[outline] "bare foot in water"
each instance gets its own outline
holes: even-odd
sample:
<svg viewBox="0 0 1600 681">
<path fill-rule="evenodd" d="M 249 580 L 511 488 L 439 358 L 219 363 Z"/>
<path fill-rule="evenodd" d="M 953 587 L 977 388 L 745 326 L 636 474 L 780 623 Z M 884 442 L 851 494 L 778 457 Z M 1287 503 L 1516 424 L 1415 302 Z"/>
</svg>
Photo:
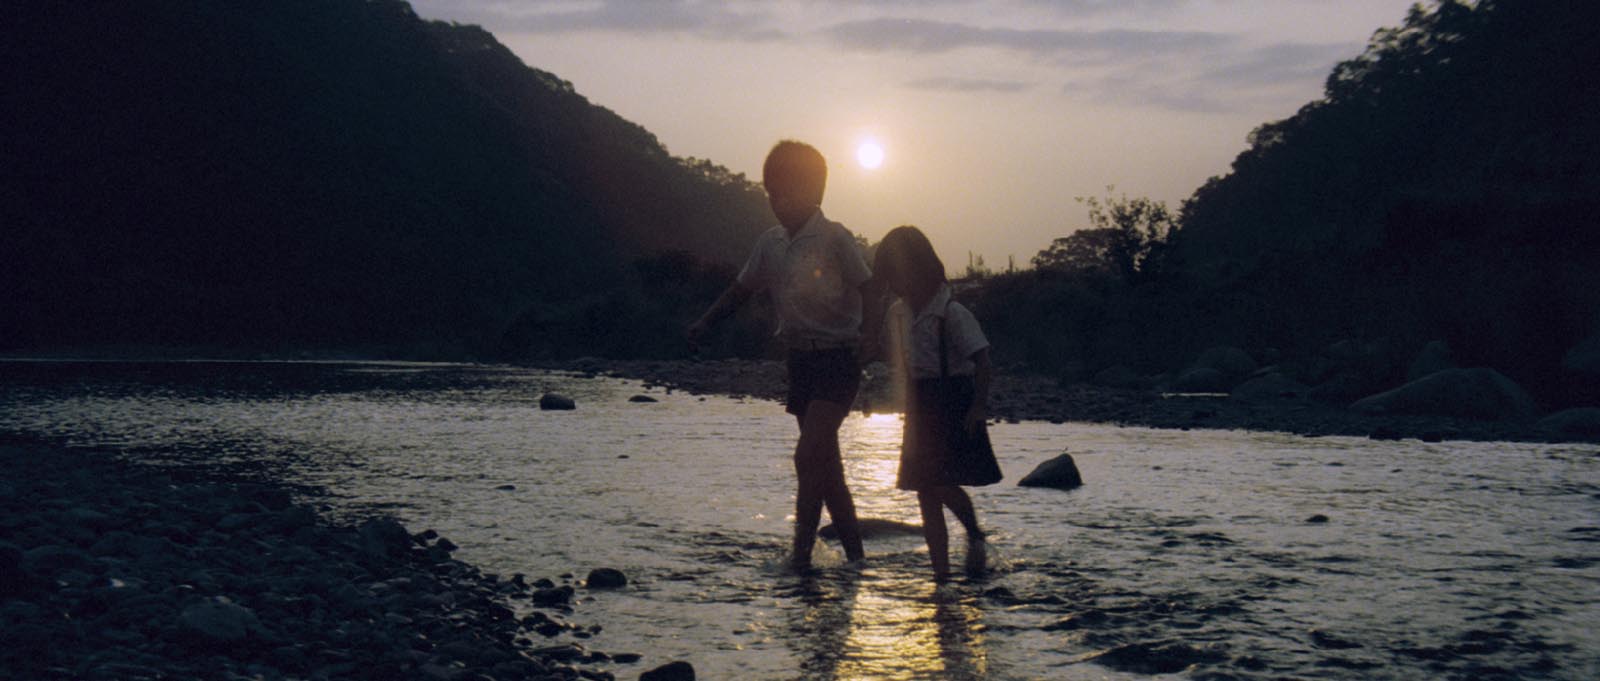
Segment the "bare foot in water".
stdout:
<svg viewBox="0 0 1600 681">
<path fill-rule="evenodd" d="M 983 575 L 987 570 L 987 552 L 986 537 L 982 534 L 968 537 L 967 549 L 964 562 L 965 573 L 970 577 L 977 577 Z"/>
</svg>

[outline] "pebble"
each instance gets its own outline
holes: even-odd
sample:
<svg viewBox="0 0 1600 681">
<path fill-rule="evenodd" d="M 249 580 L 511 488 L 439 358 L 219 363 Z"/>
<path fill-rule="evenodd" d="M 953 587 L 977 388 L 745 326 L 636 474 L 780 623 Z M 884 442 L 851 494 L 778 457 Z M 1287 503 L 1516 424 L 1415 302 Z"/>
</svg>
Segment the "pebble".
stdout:
<svg viewBox="0 0 1600 681">
<path fill-rule="evenodd" d="M 164 678 L 271 679 L 399 679 L 613 678 L 609 672 L 583 667 L 629 657 L 589 651 L 556 637 L 598 631 L 597 627 L 576 627 L 516 596 L 532 593 L 570 613 L 573 587 L 516 576 L 504 581 L 450 557 L 455 545 L 431 530 L 413 534 L 393 518 L 371 518 L 352 526 L 324 518 L 310 505 L 294 503 L 289 492 L 262 483 L 233 480 L 226 471 L 147 467 L 117 459 L 114 453 L 65 449 L 28 439 L 0 438 L 0 461 L 7 473 L 0 513 L 14 527 L 0 547 L 0 667 L 7 678 L 152 679 Z M 540 645 L 522 634 L 539 631 Z"/>
</svg>

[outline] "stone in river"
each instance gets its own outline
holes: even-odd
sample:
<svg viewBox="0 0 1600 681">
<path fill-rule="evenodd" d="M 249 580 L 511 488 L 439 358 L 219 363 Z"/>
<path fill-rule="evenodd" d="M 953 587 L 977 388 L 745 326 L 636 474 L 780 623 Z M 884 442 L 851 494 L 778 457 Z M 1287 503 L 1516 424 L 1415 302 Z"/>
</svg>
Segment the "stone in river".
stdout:
<svg viewBox="0 0 1600 681">
<path fill-rule="evenodd" d="M 535 605 L 544 607 L 565 604 L 570 601 L 573 591 L 570 586 L 564 585 L 560 587 L 539 589 L 533 592 L 531 599 Z"/>
<path fill-rule="evenodd" d="M 586 586 L 592 589 L 619 588 L 627 585 L 627 578 L 621 571 L 613 568 L 596 568 L 589 573 L 585 581 Z"/>
<path fill-rule="evenodd" d="M 1018 482 L 1018 486 L 1031 487 L 1050 487 L 1060 489 L 1072 489 L 1083 485 L 1083 480 L 1070 454 L 1063 453 L 1058 456 L 1042 463 Z"/>
<path fill-rule="evenodd" d="M 541 410 L 574 410 L 576 407 L 575 401 L 570 397 L 552 392 L 543 394 L 540 398 L 539 403 Z"/>
<path fill-rule="evenodd" d="M 692 681 L 696 678 L 694 670 L 691 664 L 685 661 L 674 661 L 643 673 L 640 677 L 640 681 Z"/>
</svg>

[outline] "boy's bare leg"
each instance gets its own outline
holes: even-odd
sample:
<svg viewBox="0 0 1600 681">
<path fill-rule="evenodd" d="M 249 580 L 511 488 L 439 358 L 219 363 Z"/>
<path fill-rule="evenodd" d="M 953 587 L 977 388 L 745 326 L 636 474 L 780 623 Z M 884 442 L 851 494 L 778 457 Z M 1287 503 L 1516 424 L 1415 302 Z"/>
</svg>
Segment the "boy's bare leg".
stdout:
<svg viewBox="0 0 1600 681">
<path fill-rule="evenodd" d="M 798 418 L 801 431 L 794 458 L 798 482 L 795 530 L 792 557 L 796 568 L 808 568 L 822 507 L 826 503 L 849 560 L 858 560 L 864 556 L 857 518 L 844 476 L 837 438 L 838 429 L 848 411 L 848 407 L 825 401 L 811 401 L 806 408 L 806 413 Z"/>
</svg>

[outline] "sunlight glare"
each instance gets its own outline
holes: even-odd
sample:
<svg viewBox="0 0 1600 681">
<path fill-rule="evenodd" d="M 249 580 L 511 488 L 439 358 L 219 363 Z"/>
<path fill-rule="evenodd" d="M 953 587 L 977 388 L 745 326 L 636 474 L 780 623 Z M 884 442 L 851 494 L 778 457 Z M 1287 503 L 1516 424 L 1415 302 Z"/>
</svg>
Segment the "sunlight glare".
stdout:
<svg viewBox="0 0 1600 681">
<path fill-rule="evenodd" d="M 862 167 L 869 170 L 876 169 L 882 165 L 885 159 L 885 151 L 881 144 L 871 138 L 863 141 L 858 145 L 856 155 L 858 162 Z"/>
</svg>

